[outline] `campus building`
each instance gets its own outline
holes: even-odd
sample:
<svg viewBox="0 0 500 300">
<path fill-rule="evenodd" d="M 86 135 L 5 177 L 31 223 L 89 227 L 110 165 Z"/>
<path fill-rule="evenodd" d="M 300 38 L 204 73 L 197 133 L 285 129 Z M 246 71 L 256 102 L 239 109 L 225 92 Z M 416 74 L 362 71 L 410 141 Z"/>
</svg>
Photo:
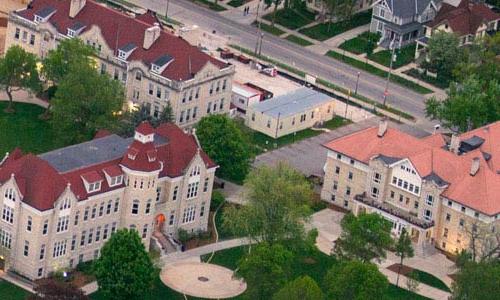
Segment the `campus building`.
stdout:
<svg viewBox="0 0 500 300">
<path fill-rule="evenodd" d="M 335 115 L 333 107 L 334 103 L 334 98 L 306 87 L 302 87 L 295 91 L 249 106 L 245 118 L 245 124 L 250 128 L 273 138 L 277 138 L 321 124 L 332 119 Z"/>
<path fill-rule="evenodd" d="M 419 139 L 397 130 L 387 127 L 387 121 L 382 121 L 378 127 L 369 128 L 331 141 L 323 145 L 328 149 L 326 161 L 324 183 L 321 194 L 322 199 L 358 214 L 363 212 L 378 213 L 391 222 L 393 226 L 392 233 L 397 236 L 404 227 L 410 234 L 417 252 L 424 254 L 435 247 L 451 253 L 468 248 L 470 234 L 482 232 L 487 236 L 498 236 L 500 207 L 500 121 L 460 135 L 454 135 L 450 138 L 441 134 L 436 134 Z"/>
<path fill-rule="evenodd" d="M 476 40 L 485 36 L 493 34 L 500 29 L 500 14 L 495 12 L 485 4 L 480 2 L 475 2 L 468 0 L 462 0 L 457 7 L 448 3 L 443 3 L 439 11 L 434 20 L 424 25 L 425 36 L 417 40 L 417 44 L 415 56 L 417 59 L 421 54 L 426 52 L 428 42 L 432 35 L 436 32 L 442 31 L 456 34 L 459 38 L 459 46 L 470 45 Z"/>
<path fill-rule="evenodd" d="M 212 188 L 216 166 L 199 146 L 196 136 L 187 134 L 174 124 L 163 124 L 154 130 L 148 123 L 143 123 L 137 127 L 134 138 L 123 138 L 113 134 L 105 135 L 90 141 L 38 155 L 24 154 L 18 148 L 0 160 L 0 266 L 6 270 L 12 270 L 30 279 L 45 277 L 52 271 L 74 268 L 80 262 L 96 259 L 102 246 L 118 228 L 128 228 L 137 230 L 146 248 L 157 241 L 152 235 L 175 236 L 180 228 L 189 232 L 206 231 L 207 227 Z"/>
<path fill-rule="evenodd" d="M 51 49 L 55 48 L 62 39 L 79 38 L 96 50 L 98 67 L 102 73 L 107 73 L 124 84 L 128 105 L 146 105 L 153 116 L 158 116 L 169 101 L 173 109 L 177 125 L 184 127 L 192 126 L 203 116 L 214 113 L 228 113 L 231 99 L 232 82 L 234 66 L 206 54 L 180 37 L 166 30 L 154 14 L 150 12 L 133 17 L 90 0 L 34 0 L 24 9 L 10 12 L 6 37 L 6 49 L 13 45 L 18 45 L 43 59 Z"/>
</svg>

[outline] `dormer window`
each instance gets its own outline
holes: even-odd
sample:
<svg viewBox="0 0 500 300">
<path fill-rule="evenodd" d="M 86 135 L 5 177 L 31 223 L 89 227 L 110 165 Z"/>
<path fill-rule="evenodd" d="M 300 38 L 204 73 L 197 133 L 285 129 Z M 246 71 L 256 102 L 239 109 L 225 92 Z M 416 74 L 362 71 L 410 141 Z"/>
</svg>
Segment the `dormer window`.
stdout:
<svg viewBox="0 0 500 300">
<path fill-rule="evenodd" d="M 174 59 L 169 55 L 162 55 L 151 64 L 151 71 L 157 74 L 161 74 L 165 69 Z"/>
<path fill-rule="evenodd" d="M 147 153 L 149 163 L 150 162 L 154 162 L 156 159 L 156 151 L 148 151 Z"/>
<path fill-rule="evenodd" d="M 122 184 L 123 180 L 123 175 L 118 175 L 120 176 L 111 177 L 110 183 L 110 187 L 116 186 Z"/>
<path fill-rule="evenodd" d="M 46 22 L 56 11 L 55 7 L 47 6 L 34 13 L 34 21 L 37 23 Z"/>
<path fill-rule="evenodd" d="M 70 37 L 74 37 L 76 36 L 76 32 L 74 30 L 70 29 L 68 29 L 67 35 Z"/>
<path fill-rule="evenodd" d="M 101 187 L 101 183 L 99 180 L 98 182 L 90 183 L 88 186 L 88 192 L 90 193 L 95 191 L 99 191 Z"/>
<path fill-rule="evenodd" d="M 83 30 L 86 26 L 82 23 L 78 21 L 77 21 L 71 25 L 67 30 L 67 36 L 70 37 L 75 37 L 79 35 Z"/>
<path fill-rule="evenodd" d="M 127 155 L 129 159 L 134 160 L 135 160 L 136 156 L 137 156 L 138 152 L 136 149 L 132 148 L 128 151 L 128 154 Z"/>
<path fill-rule="evenodd" d="M 119 59 L 126 60 L 137 47 L 134 43 L 129 43 L 119 48 L 118 51 L 117 55 Z"/>
<path fill-rule="evenodd" d="M 110 188 L 111 187 L 112 187 L 120 185 L 123 183 L 123 173 L 120 167 L 116 165 L 112 165 L 107 167 L 103 169 L 103 171 L 106 177 L 107 182 Z"/>
<path fill-rule="evenodd" d="M 153 64 L 152 67 L 152 71 L 156 73 L 160 73 L 160 67 L 156 65 Z"/>
<path fill-rule="evenodd" d="M 38 23 L 43 22 L 43 18 L 37 15 L 35 15 L 35 22 Z"/>
<path fill-rule="evenodd" d="M 118 57 L 122 59 L 125 59 L 126 57 L 126 52 L 125 52 L 121 50 L 119 50 L 118 53 Z"/>
</svg>

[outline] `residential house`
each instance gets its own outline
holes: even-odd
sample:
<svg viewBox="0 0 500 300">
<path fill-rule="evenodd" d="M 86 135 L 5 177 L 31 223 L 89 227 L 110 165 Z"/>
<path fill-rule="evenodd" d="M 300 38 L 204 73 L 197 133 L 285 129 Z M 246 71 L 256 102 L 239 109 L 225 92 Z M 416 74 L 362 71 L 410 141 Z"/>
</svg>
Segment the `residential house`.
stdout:
<svg viewBox="0 0 500 300">
<path fill-rule="evenodd" d="M 263 133 L 273 138 L 277 138 L 306 129 L 330 120 L 335 116 L 333 107 L 334 103 L 334 99 L 329 96 L 305 87 L 302 87 L 295 91 L 266 101 L 261 102 L 249 107 L 246 115 L 245 124 L 252 129 Z"/>
<path fill-rule="evenodd" d="M 439 11 L 434 20 L 424 25 L 425 35 L 417 40 L 417 46 L 415 56 L 417 59 L 426 50 L 429 38 L 437 31 L 442 31 L 456 34 L 459 38 L 460 42 L 460 46 L 469 45 L 477 39 L 496 32 L 500 29 L 500 14 L 495 12 L 485 4 L 481 2 L 475 2 L 468 0 L 462 0 L 457 7 L 447 3 L 443 3 Z"/>
<path fill-rule="evenodd" d="M 211 193 L 216 165 L 200 148 L 195 135 L 187 134 L 174 124 L 163 124 L 154 130 L 147 122 L 136 127 L 134 138 L 123 138 L 116 135 L 103 134 L 90 141 L 38 155 L 24 154 L 18 149 L 6 155 L 0 162 L 0 266 L 5 270 L 12 270 L 32 280 L 45 277 L 52 272 L 74 268 L 78 263 L 98 258 L 101 248 L 117 229 L 126 228 L 137 230 L 146 249 L 150 250 L 150 244 L 159 242 L 153 235 L 175 236 L 180 228 L 193 233 L 207 230 Z"/>
<path fill-rule="evenodd" d="M 325 3 L 324 0 L 307 0 L 306 3 L 306 7 L 311 11 L 316 12 L 319 17 L 328 17 L 329 13 L 328 8 Z M 359 12 L 365 10 L 370 9 L 371 6 L 373 2 L 373 0 L 357 0 L 354 7 L 354 12 Z"/>
<path fill-rule="evenodd" d="M 150 12 L 134 17 L 110 8 L 92 0 L 34 0 L 25 9 L 10 12 L 6 37 L 6 49 L 13 45 L 18 45 L 43 59 L 51 49 L 55 49 L 60 41 L 64 39 L 78 38 L 96 50 L 98 67 L 101 73 L 107 73 L 124 84 L 128 106 L 145 105 L 156 118 L 169 102 L 172 106 L 176 124 L 183 127 L 191 127 L 203 116 L 214 113 L 228 113 L 234 66 L 206 54 L 180 37 L 163 28 L 156 16 Z"/>
<path fill-rule="evenodd" d="M 417 138 L 388 127 L 387 121 L 382 121 L 378 127 L 369 128 L 331 141 L 324 144 L 328 151 L 326 161 L 324 183 L 321 193 L 321 198 L 328 202 L 351 211 L 356 215 L 365 212 L 379 214 L 392 223 L 392 233 L 397 237 L 403 228 L 409 233 L 419 254 L 425 254 L 436 247 L 450 253 L 469 248 L 471 232 L 485 232 L 487 236 L 493 235 L 493 239 L 497 239 L 500 223 L 500 121 L 451 138 L 438 133 L 424 138 Z"/>
<path fill-rule="evenodd" d="M 436 15 L 438 8 L 435 0 L 378 0 L 373 5 L 372 20 L 370 26 L 370 32 L 377 32 L 381 34 L 380 45 L 385 48 L 389 48 L 392 42 L 394 47 L 399 48 L 413 42 L 424 34 L 423 24 L 432 20 Z"/>
</svg>

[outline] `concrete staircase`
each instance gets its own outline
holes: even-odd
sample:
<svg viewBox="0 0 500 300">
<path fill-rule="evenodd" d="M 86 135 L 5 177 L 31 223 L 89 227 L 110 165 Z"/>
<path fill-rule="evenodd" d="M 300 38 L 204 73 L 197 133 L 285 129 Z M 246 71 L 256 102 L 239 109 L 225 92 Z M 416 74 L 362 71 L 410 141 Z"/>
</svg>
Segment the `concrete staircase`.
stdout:
<svg viewBox="0 0 500 300">
<path fill-rule="evenodd" d="M 157 230 L 153 232 L 153 239 L 158 242 L 159 245 L 161 246 L 162 254 L 168 254 L 173 253 L 178 251 L 177 249 L 170 241 L 161 231 Z"/>
<path fill-rule="evenodd" d="M 438 253 L 438 251 L 432 243 L 423 243 L 422 245 L 418 245 L 414 244 L 414 252 L 415 256 L 421 257 L 423 258 L 431 256 L 437 253 Z"/>
</svg>

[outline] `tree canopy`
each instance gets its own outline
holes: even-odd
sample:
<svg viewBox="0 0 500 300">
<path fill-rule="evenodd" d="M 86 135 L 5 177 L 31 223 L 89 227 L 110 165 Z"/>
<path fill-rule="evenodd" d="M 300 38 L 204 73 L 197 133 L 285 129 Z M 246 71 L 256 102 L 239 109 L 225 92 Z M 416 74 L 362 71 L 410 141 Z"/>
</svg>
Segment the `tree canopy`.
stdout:
<svg viewBox="0 0 500 300">
<path fill-rule="evenodd" d="M 271 244 L 286 241 L 291 245 L 293 240 L 303 242 L 306 238 L 304 226 L 304 221 L 310 213 L 309 205 L 312 197 L 312 188 L 303 175 L 284 163 L 280 163 L 276 167 L 260 166 L 249 173 L 244 186 L 244 198 L 249 202 L 240 208 L 230 207 L 224 210 L 223 225 L 228 230 L 239 236 L 247 236 L 257 242 L 264 242 Z"/>
<path fill-rule="evenodd" d="M 290 272 L 290 267 L 293 254 L 283 246 L 279 244 L 270 245 L 263 243 L 252 248 L 251 252 L 242 258 L 238 263 L 238 268 L 236 275 L 244 278 L 247 284 L 249 299 L 271 299 L 272 295 L 282 287 L 286 282 Z"/>
<path fill-rule="evenodd" d="M 373 259 L 379 260 L 386 257 L 386 249 L 392 245 L 393 241 L 390 235 L 391 226 L 390 222 L 386 220 L 378 214 L 362 214 L 355 216 L 351 213 L 344 216 L 341 222 L 342 232 L 340 238 L 336 240 L 334 250 L 335 254 L 342 258 L 359 260 L 363 262 L 369 262 Z"/>
<path fill-rule="evenodd" d="M 148 293 L 153 283 L 155 276 L 155 270 L 150 257 L 146 251 L 136 230 L 121 229 L 111 235 L 111 237 L 101 249 L 101 256 L 94 262 L 94 271 L 100 291 L 110 299 L 126 300 L 127 299 L 139 299 Z"/>
<path fill-rule="evenodd" d="M 460 269 L 452 285 L 452 300 L 458 300 L 483 299 L 494 299 L 491 297 L 498 297 L 500 294 L 500 263 L 498 259 L 493 259 L 489 260 L 486 260 L 479 262 L 470 261 L 465 263 Z"/>
<path fill-rule="evenodd" d="M 405 228 L 403 228 L 397 241 L 395 245 L 395 252 L 396 256 L 400 257 L 400 262 L 398 272 L 397 281 L 396 285 L 400 284 L 399 283 L 399 278 L 404 259 L 406 258 L 410 258 L 414 256 L 414 250 L 413 248 L 411 239 L 408 233 Z"/>
<path fill-rule="evenodd" d="M 95 62 L 92 57 L 95 53 L 94 49 L 86 44 L 80 39 L 64 39 L 58 44 L 57 48 L 49 51 L 46 57 L 43 61 L 42 74 L 49 80 L 58 83 L 67 75 L 69 74 L 71 66 L 74 64 L 80 64 L 95 65 Z"/>
<path fill-rule="evenodd" d="M 99 74 L 95 68 L 85 63 L 81 64 L 72 64 L 67 75 L 61 80 L 52 103 L 52 125 L 60 131 L 60 137 L 69 142 L 79 142 L 91 138 L 97 130 L 104 128 L 113 128 L 119 121 L 119 112 L 121 111 L 124 101 L 124 91 L 121 83 L 111 78 L 106 74 Z"/>
<path fill-rule="evenodd" d="M 9 48 L 3 57 L 0 57 L 0 89 L 3 89 L 9 98 L 9 104 L 5 111 L 8 112 L 14 112 L 13 103 L 13 97 L 12 93 L 19 90 L 24 89 L 35 93 L 41 90 L 41 85 L 37 68 L 37 59 L 35 55 L 27 52 L 19 46 L 16 45 Z"/>
<path fill-rule="evenodd" d="M 452 78 L 454 68 L 464 59 L 464 52 L 463 48 L 459 47 L 459 37 L 455 34 L 442 31 L 438 31 L 433 33 L 428 42 L 428 61 L 422 64 L 427 68 L 437 73 L 440 77 L 449 79 Z"/>
<path fill-rule="evenodd" d="M 250 148 L 248 140 L 243 135 L 240 129 L 236 126 L 235 122 L 225 115 L 220 114 L 203 117 L 196 126 L 198 138 L 204 150 L 220 167 L 217 171 L 217 175 L 231 180 L 242 181 L 249 171 L 251 154 L 249 150 Z"/>
<path fill-rule="evenodd" d="M 45 279 L 37 280 L 34 285 L 35 294 L 28 297 L 27 300 L 63 300 L 61 299 L 70 300 L 89 300 L 90 298 L 84 294 L 82 290 L 75 286 L 69 283 L 62 282 L 52 278 L 47 278 Z"/>
<path fill-rule="evenodd" d="M 325 282 L 327 299 L 364 300 L 365 299 L 384 299 L 389 284 L 388 280 L 378 269 L 376 265 L 355 260 L 353 261 L 344 261 L 335 265 L 330 269 L 325 277 Z"/>
<path fill-rule="evenodd" d="M 324 297 L 323 293 L 321 289 L 315 281 L 309 276 L 305 275 L 294 280 L 286 284 L 273 296 L 272 300 L 322 300 Z"/>
</svg>

